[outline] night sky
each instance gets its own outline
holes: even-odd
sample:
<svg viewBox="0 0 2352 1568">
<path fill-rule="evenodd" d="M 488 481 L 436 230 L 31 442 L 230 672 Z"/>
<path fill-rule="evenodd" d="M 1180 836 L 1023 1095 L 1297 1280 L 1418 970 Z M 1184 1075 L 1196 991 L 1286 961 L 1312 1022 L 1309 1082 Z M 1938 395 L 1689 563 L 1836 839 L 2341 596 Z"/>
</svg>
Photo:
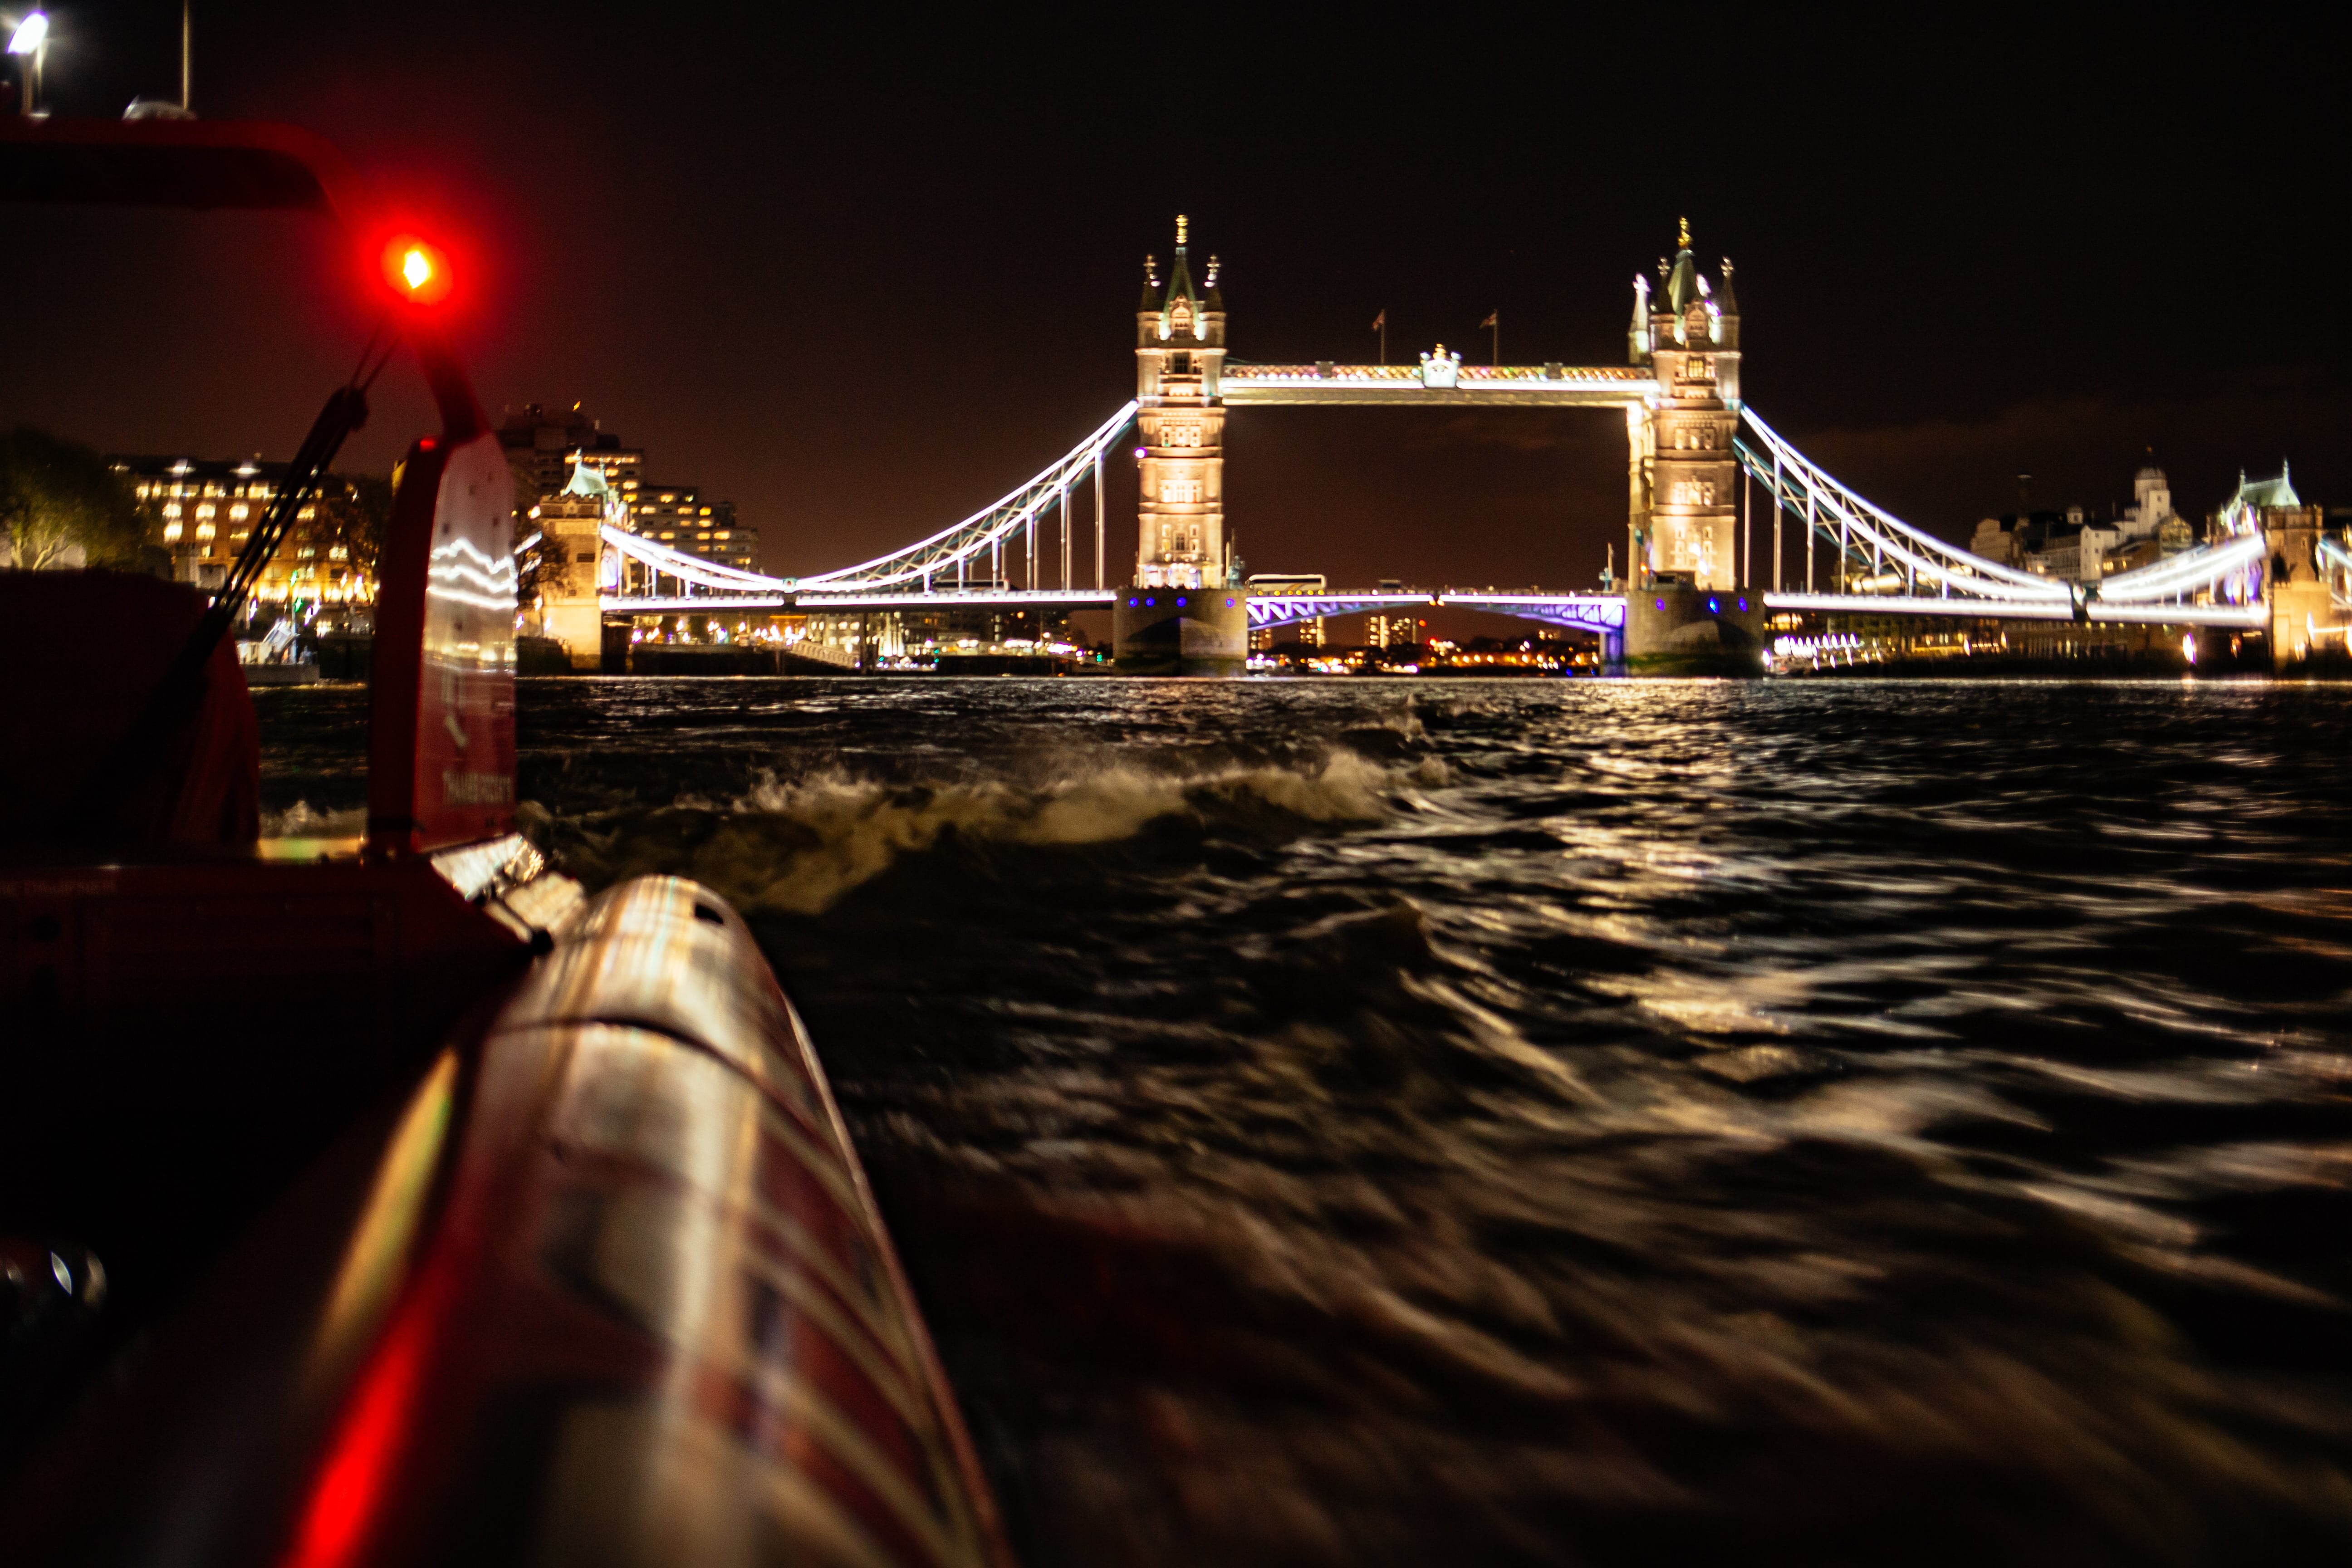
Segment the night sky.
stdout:
<svg viewBox="0 0 2352 1568">
<path fill-rule="evenodd" d="M 1460 7 L 1252 16 L 1240 7 L 1099 7 L 1062 16 L 670 6 L 198 6 L 195 99 L 205 118 L 284 118 L 324 131 L 455 249 L 466 269 L 458 326 L 486 405 L 584 402 L 668 480 L 734 499 L 780 573 L 841 565 L 944 526 L 1045 464 L 1132 393 L 1131 318 L 1145 253 L 1169 254 L 1174 214 L 1191 214 L 1198 255 L 1220 254 L 1236 359 L 1370 359 L 1383 308 L 1394 359 L 1442 341 L 1484 360 L 1483 316 L 1499 310 L 1507 362 L 1622 363 L 1631 292 L 1688 215 L 1705 263 L 1735 258 L 1752 405 L 1867 495 L 1952 538 L 2015 504 L 2022 469 L 2039 506 L 2120 502 L 2151 447 L 2193 518 L 2286 457 L 2305 499 L 2347 503 L 2346 105 L 2332 44 L 2256 12 L 1874 11 L 1841 21 L 1788 22 L 1778 6 L 1725 24 L 1686 6 L 1482 12 Z M 32 421 L 111 449 L 286 457 L 370 324 L 323 228 L 298 218 L 33 212 L 0 214 L 0 422 Z M 1338 583 L 1586 585 L 1623 531 L 1624 435 L 1615 412 L 1242 410 L 1229 422 L 1228 516 L 1251 570 L 1324 570 Z M 117 114 L 132 93 L 175 90 L 177 6 L 87 3 L 56 7 L 48 99 L 60 113 Z M 427 419 L 411 373 L 387 390 L 345 466 L 383 468 Z M 1113 564 L 1131 559 L 1134 476 L 1123 463 L 1113 492 Z"/>
</svg>

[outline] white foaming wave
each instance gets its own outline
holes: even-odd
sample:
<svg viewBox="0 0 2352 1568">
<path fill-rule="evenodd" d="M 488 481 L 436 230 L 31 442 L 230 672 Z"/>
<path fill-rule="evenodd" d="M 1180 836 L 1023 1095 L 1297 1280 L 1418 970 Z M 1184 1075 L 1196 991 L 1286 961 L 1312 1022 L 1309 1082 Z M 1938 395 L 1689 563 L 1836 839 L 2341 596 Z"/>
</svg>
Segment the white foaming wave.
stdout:
<svg viewBox="0 0 2352 1568">
<path fill-rule="evenodd" d="M 302 800 L 283 811 L 260 813 L 260 837 L 267 838 L 289 837 L 346 837 L 362 835 L 366 830 L 367 811 L 363 806 L 320 812 Z"/>
<path fill-rule="evenodd" d="M 1399 792 L 1444 783 L 1444 767 L 1427 762 L 1393 769 L 1340 749 L 1307 766 L 1257 765 L 1175 774 L 1113 763 L 1030 787 L 995 780 L 904 785 L 829 773 L 790 782 L 765 775 L 732 802 L 681 797 L 678 809 L 719 813 L 719 827 L 666 868 L 696 877 L 745 909 L 816 914 L 903 858 L 929 851 L 948 836 L 986 843 L 1065 847 L 1118 842 L 1163 819 L 1255 814 L 1328 826 L 1374 824 L 1390 816 Z M 646 838 L 623 826 L 615 837 L 595 834 L 567 857 L 593 880 L 645 869 Z"/>
</svg>

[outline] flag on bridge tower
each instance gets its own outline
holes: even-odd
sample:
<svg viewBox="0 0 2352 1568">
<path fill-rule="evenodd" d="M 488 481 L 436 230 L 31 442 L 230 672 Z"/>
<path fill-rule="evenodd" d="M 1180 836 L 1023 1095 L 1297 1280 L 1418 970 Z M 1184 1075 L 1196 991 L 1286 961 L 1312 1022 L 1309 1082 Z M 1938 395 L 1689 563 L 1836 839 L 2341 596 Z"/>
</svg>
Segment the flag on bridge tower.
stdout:
<svg viewBox="0 0 2352 1568">
<path fill-rule="evenodd" d="M 1372 328 L 1380 336 L 1380 363 L 1384 366 L 1386 362 L 1386 310 L 1382 307 L 1372 324 Z"/>
<path fill-rule="evenodd" d="M 1499 331 L 1498 321 L 1499 313 L 1498 310 L 1489 313 L 1479 324 L 1480 329 L 1492 329 L 1494 333 L 1492 353 L 1490 357 L 1490 365 L 1499 365 Z"/>
</svg>

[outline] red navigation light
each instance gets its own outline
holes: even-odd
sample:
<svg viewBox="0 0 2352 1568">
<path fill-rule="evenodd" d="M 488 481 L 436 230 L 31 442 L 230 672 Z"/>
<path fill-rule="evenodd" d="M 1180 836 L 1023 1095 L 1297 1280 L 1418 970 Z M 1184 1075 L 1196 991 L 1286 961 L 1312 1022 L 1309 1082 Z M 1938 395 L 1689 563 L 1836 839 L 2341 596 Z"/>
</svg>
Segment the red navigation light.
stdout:
<svg viewBox="0 0 2352 1568">
<path fill-rule="evenodd" d="M 384 248 L 383 258 L 383 274 L 396 295 L 413 304 L 430 305 L 442 301 L 449 294 L 453 281 L 446 258 L 439 248 L 415 236 L 403 236 L 394 238 Z"/>
</svg>

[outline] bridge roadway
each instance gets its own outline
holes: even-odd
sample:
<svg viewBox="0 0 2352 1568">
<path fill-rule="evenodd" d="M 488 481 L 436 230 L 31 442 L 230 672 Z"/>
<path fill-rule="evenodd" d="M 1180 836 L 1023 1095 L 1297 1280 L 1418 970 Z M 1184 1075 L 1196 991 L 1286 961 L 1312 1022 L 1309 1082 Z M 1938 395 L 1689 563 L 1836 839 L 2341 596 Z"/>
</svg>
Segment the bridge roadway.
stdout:
<svg viewBox="0 0 2352 1568">
<path fill-rule="evenodd" d="M 677 595 L 604 595 L 599 607 L 608 616 L 693 614 L 932 612 L 995 607 L 1009 609 L 1112 609 L 1122 594 L 1139 597 L 1210 591 L 1163 588 L 1085 589 L 979 590 L 927 593 L 788 591 Z M 1894 594 L 1854 595 L 1766 592 L 1761 599 L 1773 611 L 1950 618 L 2256 627 L 2266 625 L 2268 608 L 2263 604 L 2108 603 L 2099 599 L 2007 602 Z M 1252 630 L 1267 629 L 1313 619 L 1433 606 L 1478 611 L 1531 620 L 1559 628 L 1604 634 L 1622 632 L 1626 616 L 1625 595 L 1574 593 L 1360 592 L 1335 590 L 1314 595 L 1283 594 L 1248 596 L 1247 610 Z"/>
<path fill-rule="evenodd" d="M 1087 589 L 976 590 L 924 593 L 789 591 L 655 595 L 603 595 L 599 609 L 609 616 L 674 614 L 938 612 L 993 607 L 1008 609 L 1113 609 L 1122 593 L 1137 598 L 1208 591 L 1167 588 Z M 2265 604 L 2111 603 L 2097 598 L 1994 602 L 1966 596 L 1768 592 L 1761 595 L 1767 610 L 1801 613 L 2261 628 L 2270 615 Z M 1252 630 L 1263 630 L 1315 619 L 1432 606 L 1487 612 L 1604 636 L 1623 633 L 1627 612 L 1623 595 L 1561 593 L 1482 593 L 1332 590 L 1318 594 L 1250 595 L 1245 605 Z"/>
<path fill-rule="evenodd" d="M 1456 356 L 1417 365 L 1224 363 L 1214 395 L 1229 406 L 1296 405 L 1444 407 L 1458 405 L 1638 406 L 1660 394 L 1659 383 L 1647 366 L 1475 366 L 1460 364 Z"/>
<path fill-rule="evenodd" d="M 961 609 L 1111 609 L 1124 594 L 1135 599 L 1224 591 L 1175 588 L 1006 590 L 927 593 L 789 591 L 660 595 L 603 595 L 599 605 L 609 616 L 793 612 L 797 614 L 951 611 Z M 1626 611 L 1622 595 L 1528 592 L 1509 594 L 1415 590 L 1249 595 L 1247 605 L 1252 629 L 1265 629 L 1318 618 L 1430 606 L 1477 610 L 1538 621 L 1557 627 L 1599 633 L 1622 631 Z"/>
</svg>

